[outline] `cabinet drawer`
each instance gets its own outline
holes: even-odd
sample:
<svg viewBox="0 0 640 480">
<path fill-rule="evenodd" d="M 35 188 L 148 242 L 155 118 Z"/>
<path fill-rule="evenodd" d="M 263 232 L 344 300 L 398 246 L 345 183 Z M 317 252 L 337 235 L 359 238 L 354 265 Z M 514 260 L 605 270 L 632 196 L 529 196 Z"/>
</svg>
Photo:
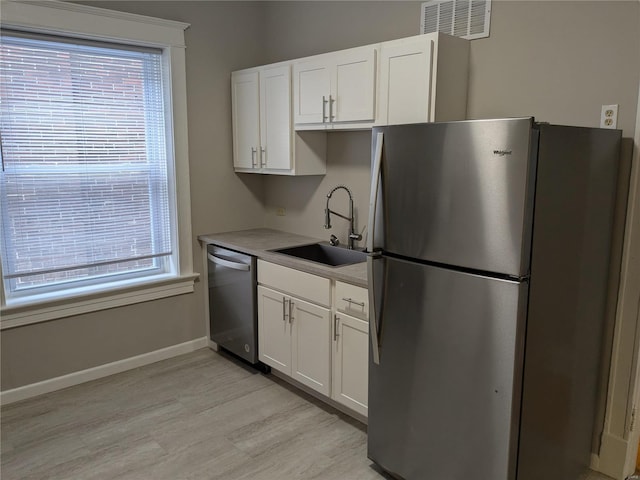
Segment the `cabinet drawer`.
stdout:
<svg viewBox="0 0 640 480">
<path fill-rule="evenodd" d="M 327 307 L 331 307 L 330 283 L 329 279 L 286 267 L 263 261 L 258 259 L 258 283 L 284 292 L 293 296 L 319 304 Z"/>
<path fill-rule="evenodd" d="M 364 319 L 368 319 L 368 290 L 364 288 L 345 283 L 336 280 L 336 295 L 335 304 L 338 311 Z"/>
</svg>

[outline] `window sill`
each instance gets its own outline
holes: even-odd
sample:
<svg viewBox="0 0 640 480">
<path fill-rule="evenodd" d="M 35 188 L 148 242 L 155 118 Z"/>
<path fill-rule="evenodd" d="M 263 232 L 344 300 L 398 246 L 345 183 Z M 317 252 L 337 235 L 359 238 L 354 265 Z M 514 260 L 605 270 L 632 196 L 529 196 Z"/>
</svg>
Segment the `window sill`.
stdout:
<svg viewBox="0 0 640 480">
<path fill-rule="evenodd" d="M 18 303 L 1 307 L 0 330 L 22 326 L 123 306 L 194 292 L 194 283 L 200 274 L 195 273 L 189 275 L 154 281 L 125 288 L 120 288 L 93 294 L 38 302 Z"/>
</svg>

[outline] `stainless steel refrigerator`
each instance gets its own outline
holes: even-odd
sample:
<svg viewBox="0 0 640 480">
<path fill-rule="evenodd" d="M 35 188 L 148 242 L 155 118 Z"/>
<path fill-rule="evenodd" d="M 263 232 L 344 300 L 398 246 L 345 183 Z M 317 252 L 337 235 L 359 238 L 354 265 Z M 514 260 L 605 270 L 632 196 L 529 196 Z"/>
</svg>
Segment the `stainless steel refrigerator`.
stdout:
<svg viewBox="0 0 640 480">
<path fill-rule="evenodd" d="M 392 475 L 411 480 L 573 480 L 589 463 L 598 397 L 609 266 L 619 158 L 620 131 L 536 124 L 533 117 L 378 127 L 373 130 L 373 167 L 369 227 L 370 351 L 368 441 L 368 457 Z"/>
</svg>

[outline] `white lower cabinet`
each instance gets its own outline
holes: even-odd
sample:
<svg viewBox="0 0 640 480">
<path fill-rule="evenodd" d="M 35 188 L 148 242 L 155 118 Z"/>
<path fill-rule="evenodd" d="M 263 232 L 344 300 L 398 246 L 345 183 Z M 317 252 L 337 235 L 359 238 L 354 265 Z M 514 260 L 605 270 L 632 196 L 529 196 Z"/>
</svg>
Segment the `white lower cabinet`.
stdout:
<svg viewBox="0 0 640 480">
<path fill-rule="evenodd" d="M 292 368 L 291 375 L 294 379 L 311 388 L 325 395 L 330 395 L 331 383 L 331 363 L 330 359 L 331 331 L 330 310 L 298 299 L 291 298 L 292 346 Z"/>
<path fill-rule="evenodd" d="M 365 416 L 368 412 L 368 338 L 368 322 L 342 313 L 335 313 L 334 318 L 333 367 L 332 398 L 338 402 Z"/>
<path fill-rule="evenodd" d="M 305 385 L 325 395 L 330 395 L 330 346 L 331 330 L 330 313 L 328 309 L 307 302 L 278 292 L 262 286 L 258 286 L 259 358 L 262 362 L 281 372 L 290 376 Z"/>
<path fill-rule="evenodd" d="M 283 294 L 258 285 L 258 300 L 259 360 L 273 368 L 286 374 L 291 375 L 292 356 L 291 351 L 291 335 L 292 325 L 284 314 L 287 310 L 286 298 Z"/>
<path fill-rule="evenodd" d="M 304 385 L 364 416 L 367 415 L 368 366 L 368 301 L 366 289 L 341 282 L 333 282 L 329 279 L 259 260 L 258 265 L 258 320 L 259 360 Z"/>
<path fill-rule="evenodd" d="M 330 310 L 258 285 L 259 359 L 275 369 L 293 378 L 303 384 L 325 395 L 330 395 L 330 343 L 331 333 Z"/>
<path fill-rule="evenodd" d="M 264 363 L 305 385 L 329 397 L 331 389 L 331 326 L 330 305 L 330 280 L 258 260 L 258 273 L 258 319 L 259 359 Z M 304 297 L 317 303 L 299 298 Z"/>
</svg>

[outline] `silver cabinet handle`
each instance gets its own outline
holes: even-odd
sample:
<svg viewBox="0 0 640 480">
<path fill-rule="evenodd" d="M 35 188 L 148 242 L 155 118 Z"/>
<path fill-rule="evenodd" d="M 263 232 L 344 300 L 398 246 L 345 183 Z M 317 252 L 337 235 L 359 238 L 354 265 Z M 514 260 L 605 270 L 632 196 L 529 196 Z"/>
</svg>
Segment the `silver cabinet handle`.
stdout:
<svg viewBox="0 0 640 480">
<path fill-rule="evenodd" d="M 291 300 L 289 300 L 289 323 L 292 324 L 294 319 L 293 314 L 294 302 Z"/>
<path fill-rule="evenodd" d="M 347 308 L 351 308 L 351 304 L 354 304 L 360 306 L 364 308 L 365 306 L 365 302 L 359 302 L 355 301 L 351 298 L 344 298 L 343 296 L 342 300 L 347 302 L 349 303 L 349 307 Z"/>
<path fill-rule="evenodd" d="M 251 147 L 251 154 L 252 166 L 254 169 L 257 165 L 256 158 L 257 149 L 255 147 Z"/>
<path fill-rule="evenodd" d="M 326 98 L 323 94 L 322 99 L 322 115 L 323 119 L 322 122 L 325 123 L 328 119 L 328 117 L 326 115 L 326 105 L 328 102 L 326 99 Z"/>
<path fill-rule="evenodd" d="M 339 336 L 340 336 L 339 331 L 339 325 L 340 319 L 337 314 L 334 314 L 334 341 L 337 341 Z"/>
<path fill-rule="evenodd" d="M 282 302 L 283 308 L 283 312 L 282 317 L 284 322 L 286 323 L 287 319 L 287 303 L 288 301 L 286 297 L 283 297 L 283 304 Z"/>
<path fill-rule="evenodd" d="M 329 117 L 330 121 L 334 121 L 335 117 L 335 116 L 333 113 L 333 104 L 334 104 L 336 100 L 330 95 L 329 96 Z"/>
<path fill-rule="evenodd" d="M 220 258 L 208 253 L 207 258 L 212 262 L 219 265 L 237 270 L 244 271 L 250 271 L 250 265 L 242 263 L 238 263 L 227 260 Z"/>
<path fill-rule="evenodd" d="M 262 167 L 266 167 L 266 148 L 262 146 L 260 148 L 260 163 Z"/>
</svg>

